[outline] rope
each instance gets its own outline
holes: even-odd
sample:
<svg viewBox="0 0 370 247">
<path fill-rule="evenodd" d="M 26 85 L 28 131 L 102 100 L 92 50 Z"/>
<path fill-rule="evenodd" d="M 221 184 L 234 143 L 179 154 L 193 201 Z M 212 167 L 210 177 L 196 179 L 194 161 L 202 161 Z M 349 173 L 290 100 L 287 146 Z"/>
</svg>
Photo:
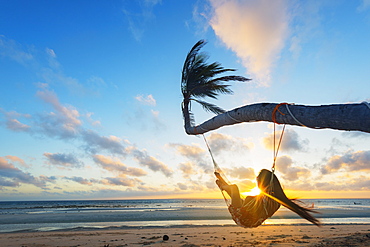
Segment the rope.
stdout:
<svg viewBox="0 0 370 247">
<path fill-rule="evenodd" d="M 294 116 L 290 110 L 288 106 L 288 105 L 287 103 L 286 108 L 292 118 L 298 123 L 302 126 L 304 127 L 308 127 L 306 126 L 302 123 L 296 118 Z"/>
<path fill-rule="evenodd" d="M 285 114 L 281 112 L 278 108 L 282 105 L 288 105 L 288 103 L 281 103 L 277 105 L 276 106 L 273 111 L 272 114 L 272 119 L 274 123 L 278 123 L 279 124 L 276 120 L 276 113 L 278 110 L 280 114 L 285 115 Z"/>
<path fill-rule="evenodd" d="M 236 122 L 239 123 L 244 122 L 239 120 L 238 120 L 232 117 L 229 112 L 226 112 L 227 116 Z"/>
<path fill-rule="evenodd" d="M 274 140 L 274 155 L 272 169 L 273 175 L 275 170 L 276 161 L 281 144 L 282 140 L 286 125 L 284 124 L 279 140 L 277 148 L 276 147 L 276 142 L 275 144 L 276 136 L 276 131 L 275 122 L 274 125 L 274 138 L 273 136 Z"/>
<path fill-rule="evenodd" d="M 364 104 L 370 109 L 370 104 L 368 102 L 364 101 L 361 103 Z"/>
<path fill-rule="evenodd" d="M 214 167 L 215 172 L 220 172 L 218 173 L 223 174 L 222 170 L 221 169 L 218 165 L 214 158 L 213 154 L 208 143 L 207 139 L 206 139 L 204 134 L 202 134 L 204 140 L 206 144 L 208 150 L 210 154 Z M 228 205 L 226 206 L 230 206 L 230 204 L 226 196 L 225 195 L 223 190 L 221 190 L 221 192 L 226 204 Z M 223 176 L 227 183 L 230 183 L 226 177 L 224 176 Z"/>
<path fill-rule="evenodd" d="M 270 187 L 269 189 L 271 193 L 273 189 L 272 187 L 273 183 L 274 172 L 275 173 L 276 162 L 284 133 L 285 131 L 286 124 L 285 123 L 281 132 L 277 148 L 276 145 L 276 124 L 280 124 L 276 121 L 276 112 L 278 111 L 280 114 L 285 115 L 285 114 L 280 111 L 279 108 L 281 105 L 285 105 L 290 115 L 295 119 L 291 112 L 289 110 L 288 105 L 290 104 L 286 103 L 281 103 L 277 105 L 276 106 L 272 113 L 272 119 L 274 123 L 273 145 L 274 148 L 273 153 L 273 162 L 271 170 L 272 171 L 272 175 L 270 181 Z"/>
<path fill-rule="evenodd" d="M 214 158 L 213 154 L 207 141 L 203 133 L 202 135 L 205 142 L 211 157 L 214 167 L 215 171 L 221 170 L 220 169 Z"/>
</svg>

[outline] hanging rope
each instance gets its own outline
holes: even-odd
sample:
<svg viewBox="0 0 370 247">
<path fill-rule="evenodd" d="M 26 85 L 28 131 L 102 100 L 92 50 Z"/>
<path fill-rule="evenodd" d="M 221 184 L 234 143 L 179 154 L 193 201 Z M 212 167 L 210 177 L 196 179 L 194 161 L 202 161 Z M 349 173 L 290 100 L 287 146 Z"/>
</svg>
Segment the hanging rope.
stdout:
<svg viewBox="0 0 370 247">
<path fill-rule="evenodd" d="M 202 134 L 204 140 L 206 144 L 208 150 L 210 154 L 214 167 L 214 171 L 219 173 L 228 184 L 230 184 L 229 180 L 226 177 L 221 169 L 218 165 L 214 158 L 213 154 L 208 143 L 207 139 L 206 139 L 204 134 Z M 226 206 L 230 206 L 231 203 L 228 200 L 222 189 L 221 192 L 225 201 L 225 203 L 228 205 Z"/>
<path fill-rule="evenodd" d="M 277 148 L 276 145 L 276 129 L 275 125 L 276 125 L 274 122 L 274 153 L 272 169 L 273 173 L 275 171 L 276 161 L 281 144 L 282 140 L 286 125 L 284 124 L 283 128 L 281 132 Z"/>
<path fill-rule="evenodd" d="M 368 102 L 364 101 L 361 103 L 364 104 L 370 109 L 370 104 Z"/>
<path fill-rule="evenodd" d="M 220 168 L 214 158 L 213 154 L 207 141 L 207 139 L 206 139 L 204 134 L 202 134 L 204 140 L 206 144 L 207 148 L 209 152 L 214 166 L 214 170 L 219 172 L 220 170 Z"/>
<path fill-rule="evenodd" d="M 274 149 L 273 156 L 273 160 L 272 171 L 274 174 L 276 164 L 276 160 L 278 156 L 278 154 L 281 144 L 283 136 L 285 130 L 286 124 L 284 124 L 279 140 L 277 148 L 276 145 L 276 124 L 280 124 L 276 121 L 276 112 L 278 112 L 282 115 L 286 115 L 280 111 L 279 108 L 282 105 L 288 105 L 288 103 L 279 103 L 274 109 L 272 113 L 272 119 L 274 123 L 274 127 L 273 142 Z M 292 115 L 291 112 L 290 114 Z"/>
</svg>

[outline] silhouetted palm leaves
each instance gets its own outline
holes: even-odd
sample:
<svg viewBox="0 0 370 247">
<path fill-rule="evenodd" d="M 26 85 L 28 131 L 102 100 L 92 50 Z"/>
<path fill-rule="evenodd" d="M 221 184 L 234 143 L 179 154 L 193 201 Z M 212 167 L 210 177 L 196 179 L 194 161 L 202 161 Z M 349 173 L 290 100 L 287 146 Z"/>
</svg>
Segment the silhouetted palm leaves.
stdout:
<svg viewBox="0 0 370 247">
<path fill-rule="evenodd" d="M 183 110 L 185 105 L 187 110 L 190 102 L 194 101 L 202 105 L 203 109 L 216 114 L 220 114 L 225 112 L 223 109 L 213 104 L 200 100 L 201 99 L 208 97 L 216 99 L 219 94 L 232 94 L 233 92 L 229 87 L 231 86 L 223 84 L 228 81 L 247 81 L 251 79 L 240 76 L 227 76 L 215 77 L 223 73 L 235 71 L 235 69 L 225 69 L 220 63 L 216 62 L 209 64 L 207 62 L 208 56 L 204 53 L 199 53 L 200 49 L 207 43 L 203 40 L 199 40 L 193 47 L 188 54 L 184 63 L 182 74 L 181 88 L 184 99 L 183 104 Z M 183 112 L 189 115 L 190 120 L 193 124 L 194 120 L 192 114 L 188 111 Z"/>
</svg>

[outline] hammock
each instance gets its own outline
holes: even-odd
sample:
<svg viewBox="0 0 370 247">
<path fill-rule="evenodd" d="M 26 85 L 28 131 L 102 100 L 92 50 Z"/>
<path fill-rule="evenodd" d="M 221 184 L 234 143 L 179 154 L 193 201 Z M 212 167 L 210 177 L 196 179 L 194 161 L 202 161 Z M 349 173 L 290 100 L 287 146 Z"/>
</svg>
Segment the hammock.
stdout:
<svg viewBox="0 0 370 247">
<path fill-rule="evenodd" d="M 271 182 L 271 176 L 273 173 L 269 171 L 264 169 L 260 173 L 257 178 L 258 183 L 262 193 L 256 196 L 249 196 L 245 198 L 241 207 L 236 207 L 227 201 L 229 211 L 233 219 L 237 225 L 248 228 L 257 227 L 262 224 L 265 220 L 273 215 L 280 207 L 280 203 L 272 199 L 274 192 L 273 187 Z"/>
<path fill-rule="evenodd" d="M 266 219 L 270 217 L 283 205 L 303 218 L 320 227 L 320 221 L 310 214 L 313 213 L 318 213 L 313 210 L 297 204 L 293 201 L 300 202 L 296 200 L 291 200 L 287 198 L 283 190 L 279 181 L 274 173 L 275 169 L 275 164 L 277 155 L 281 142 L 282 135 L 280 136 L 280 140 L 278 146 L 277 151 L 274 150 L 274 160 L 272 168 L 272 171 L 262 169 L 257 177 L 258 188 L 262 191 L 258 196 L 247 196 L 239 207 L 236 206 L 226 198 L 223 188 L 221 190 L 222 184 L 226 184 L 228 186 L 233 186 L 238 187 L 235 185 L 231 185 L 216 162 L 204 134 L 203 136 L 204 140 L 211 156 L 214 166 L 215 174 L 221 184 L 220 188 L 233 220 L 234 220 L 237 225 L 248 228 L 257 227 L 261 225 Z M 236 193 L 240 194 L 238 188 Z M 275 146 L 275 136 L 274 138 L 274 148 Z M 275 133 L 275 125 L 274 127 L 274 135 Z M 283 133 L 285 125 L 282 132 Z"/>
</svg>

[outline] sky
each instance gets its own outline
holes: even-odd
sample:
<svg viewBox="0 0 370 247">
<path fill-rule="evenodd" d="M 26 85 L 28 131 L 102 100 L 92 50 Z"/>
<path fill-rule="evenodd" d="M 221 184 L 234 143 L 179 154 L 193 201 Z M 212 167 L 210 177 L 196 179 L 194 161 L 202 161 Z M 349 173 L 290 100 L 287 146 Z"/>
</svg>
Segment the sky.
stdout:
<svg viewBox="0 0 370 247">
<path fill-rule="evenodd" d="M 186 54 L 198 40 L 204 39 L 208 43 L 201 49 L 209 55 L 209 62 L 219 61 L 224 67 L 238 69 L 234 74 L 252 78 L 250 82 L 230 82 L 234 95 L 221 95 L 217 101 L 210 101 L 227 110 L 245 105 L 262 102 L 278 103 L 283 102 L 308 105 L 359 103 L 370 100 L 370 71 L 369 66 L 370 48 L 370 0 L 337 1 L 255 0 L 116 0 L 109 1 L 55 0 L 14 0 L 0 2 L 0 200 L 52 200 L 178 198 L 223 198 L 216 185 L 211 158 L 201 137 L 187 135 L 184 130 L 181 109 L 182 96 L 180 88 L 181 72 Z M 366 133 L 287 126 L 277 160 L 276 173 L 288 196 L 302 198 L 370 198 L 370 134 Z M 255 179 L 260 169 L 271 169 L 273 160 L 273 124 L 265 122 L 254 122 L 224 127 L 205 134 L 216 160 L 230 181 L 237 184 L 244 193 L 256 186 Z M 193 103 L 192 108 L 197 125 L 214 116 Z M 283 126 L 277 126 L 278 134 Z"/>
</svg>

